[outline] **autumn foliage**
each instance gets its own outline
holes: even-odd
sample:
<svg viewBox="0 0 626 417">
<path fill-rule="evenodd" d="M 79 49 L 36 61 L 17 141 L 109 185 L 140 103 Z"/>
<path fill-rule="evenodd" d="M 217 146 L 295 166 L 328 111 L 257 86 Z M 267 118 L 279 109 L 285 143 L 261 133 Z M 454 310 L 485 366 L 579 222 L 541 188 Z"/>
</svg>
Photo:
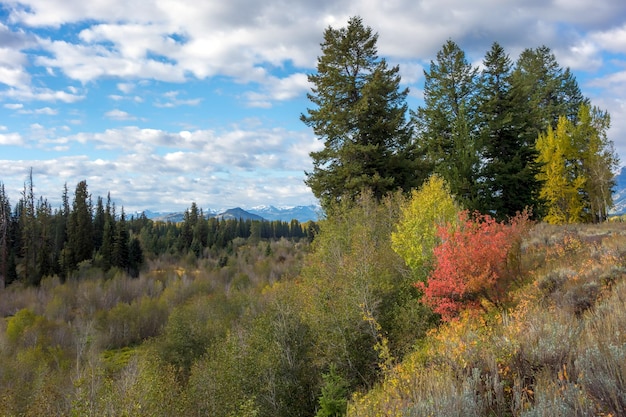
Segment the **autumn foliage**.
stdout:
<svg viewBox="0 0 626 417">
<path fill-rule="evenodd" d="M 479 308 L 484 300 L 495 305 L 501 304 L 507 289 L 516 276 L 515 265 L 515 250 L 519 250 L 519 242 L 529 227 L 529 214 L 525 212 L 519 214 L 508 222 L 498 222 L 489 215 L 471 214 L 467 211 L 461 211 L 457 222 L 439 226 L 438 235 L 442 243 L 434 249 L 435 267 L 429 276 L 426 283 L 419 282 L 415 285 L 424 291 L 423 301 L 441 315 L 444 320 L 449 321 L 458 315 L 461 310 L 468 308 Z"/>
</svg>

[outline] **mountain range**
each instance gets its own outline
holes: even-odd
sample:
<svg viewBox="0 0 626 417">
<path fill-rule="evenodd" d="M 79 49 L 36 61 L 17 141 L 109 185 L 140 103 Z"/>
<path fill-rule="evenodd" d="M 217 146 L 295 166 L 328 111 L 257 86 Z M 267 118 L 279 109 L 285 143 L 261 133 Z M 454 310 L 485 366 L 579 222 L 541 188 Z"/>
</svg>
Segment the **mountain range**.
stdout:
<svg viewBox="0 0 626 417">
<path fill-rule="evenodd" d="M 317 221 L 321 214 L 321 207 L 316 205 L 285 207 L 277 207 L 271 206 L 260 206 L 247 209 L 243 209 L 239 207 L 222 210 L 202 209 L 206 218 L 214 217 L 223 220 L 233 219 L 256 220 L 279 221 L 289 222 L 294 219 L 302 223 L 309 221 Z M 157 212 L 147 210 L 143 212 L 149 219 L 160 221 L 173 222 L 180 222 L 184 220 L 184 212 L 175 212 L 171 213 Z M 140 215 L 141 211 L 135 214 Z"/>
<path fill-rule="evenodd" d="M 613 215 L 621 215 L 626 214 L 626 167 L 623 167 L 620 171 L 616 176 L 616 185 L 615 190 L 613 195 L 614 205 L 610 213 Z"/>
</svg>

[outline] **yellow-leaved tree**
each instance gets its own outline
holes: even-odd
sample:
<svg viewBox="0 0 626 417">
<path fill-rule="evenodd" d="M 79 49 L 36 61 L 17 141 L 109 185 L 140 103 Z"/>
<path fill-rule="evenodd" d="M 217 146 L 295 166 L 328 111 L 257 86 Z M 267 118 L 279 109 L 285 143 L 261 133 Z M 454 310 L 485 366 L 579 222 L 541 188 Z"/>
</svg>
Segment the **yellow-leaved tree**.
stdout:
<svg viewBox="0 0 626 417">
<path fill-rule="evenodd" d="M 582 105 L 578 112 L 576 128 L 573 135 L 573 139 L 580 154 L 581 165 L 585 178 L 584 188 L 585 214 L 585 221 L 597 223 L 607 219 L 609 211 L 613 204 L 613 189 L 616 184 L 614 172 L 619 168 L 619 158 L 615 151 L 613 142 L 607 137 L 607 131 L 610 126 L 610 114 L 594 106 Z"/>
<path fill-rule="evenodd" d="M 578 156 L 578 151 L 573 141 L 573 135 L 575 127 L 567 118 L 560 116 L 556 130 L 549 127 L 546 133 L 539 135 L 536 145 L 538 156 L 537 160 L 541 166 L 540 172 L 537 177 L 543 184 L 540 193 L 540 198 L 544 200 L 547 211 L 543 221 L 552 224 L 560 224 L 575 223 L 583 221 L 583 210 L 584 206 L 582 190 L 585 184 L 585 178 L 582 174 Z"/>
<path fill-rule="evenodd" d="M 437 228 L 448 223 L 455 222 L 460 209 L 453 197 L 447 184 L 443 178 L 437 175 L 433 175 L 417 190 L 413 190 L 411 198 L 401 207 L 400 219 L 391 237 L 393 250 L 400 255 L 420 280 L 425 280 L 432 265 L 433 249 L 439 242 L 437 235 Z"/>
</svg>

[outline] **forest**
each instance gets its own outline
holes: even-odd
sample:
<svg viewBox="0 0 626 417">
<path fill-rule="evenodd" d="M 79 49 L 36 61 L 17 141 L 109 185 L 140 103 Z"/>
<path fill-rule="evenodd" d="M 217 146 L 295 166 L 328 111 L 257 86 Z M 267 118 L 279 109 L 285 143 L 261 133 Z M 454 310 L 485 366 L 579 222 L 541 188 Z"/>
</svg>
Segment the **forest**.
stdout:
<svg viewBox="0 0 626 417">
<path fill-rule="evenodd" d="M 583 96 L 571 71 L 561 68 L 547 46 L 524 50 L 514 64 L 497 42 L 486 54 L 481 68 L 472 67 L 459 45 L 448 40 L 425 71 L 424 105 L 413 110 L 406 106 L 407 89 L 400 89 L 399 69 L 376 55 L 377 35 L 356 16 L 342 29 L 326 29 L 316 73 L 309 75 L 311 107 L 300 118 L 324 144 L 324 149 L 311 154 L 314 167 L 305 180 L 325 210 L 319 222 L 216 220 L 192 202 L 181 223 L 155 221 L 118 209 L 110 196 L 91 198 L 86 181 L 78 182 L 72 197 L 66 185 L 59 208 L 52 208 L 45 196 L 36 196 L 33 173 L 27 175 L 21 197 L 13 206 L 0 184 L 0 416 L 268 416 L 626 416 L 626 225 L 609 217 L 618 158 L 607 135 L 611 117 Z"/>
</svg>

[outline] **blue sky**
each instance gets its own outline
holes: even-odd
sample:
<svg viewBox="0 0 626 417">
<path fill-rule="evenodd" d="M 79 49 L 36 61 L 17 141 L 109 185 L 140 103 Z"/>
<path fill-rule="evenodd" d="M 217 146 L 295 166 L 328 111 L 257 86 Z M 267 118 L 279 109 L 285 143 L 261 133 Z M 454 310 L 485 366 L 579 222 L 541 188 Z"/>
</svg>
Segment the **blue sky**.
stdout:
<svg viewBox="0 0 626 417">
<path fill-rule="evenodd" d="M 609 136 L 624 163 L 626 159 L 626 2 L 619 0 L 392 0 L 382 1 L 360 0 L 226 0 L 26 0 L 0 2 L 0 176 L 14 205 L 31 168 L 36 192 L 58 207 L 64 182 L 72 192 L 78 182 L 85 179 L 93 196 L 105 196 L 110 190 L 113 200 L 128 211 L 143 210 L 173 211 L 188 208 L 193 200 L 204 208 L 307 205 L 317 202 L 304 183 L 304 171 L 312 169 L 309 153 L 322 147 L 299 117 L 310 105 L 305 96 L 310 89 L 306 75 L 314 71 L 324 28 L 344 26 L 350 16 L 358 15 L 379 34 L 379 55 L 400 66 L 403 82 L 411 90 L 409 104 L 414 109 L 420 104 L 425 69 L 447 39 L 455 40 L 477 66 L 493 42 L 498 40 L 514 61 L 521 50 L 545 45 L 551 48 L 561 66 L 571 68 L 586 96 L 613 116 Z"/>
</svg>

